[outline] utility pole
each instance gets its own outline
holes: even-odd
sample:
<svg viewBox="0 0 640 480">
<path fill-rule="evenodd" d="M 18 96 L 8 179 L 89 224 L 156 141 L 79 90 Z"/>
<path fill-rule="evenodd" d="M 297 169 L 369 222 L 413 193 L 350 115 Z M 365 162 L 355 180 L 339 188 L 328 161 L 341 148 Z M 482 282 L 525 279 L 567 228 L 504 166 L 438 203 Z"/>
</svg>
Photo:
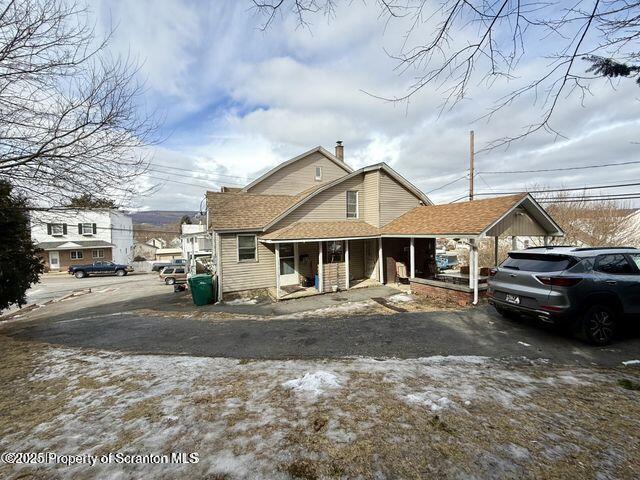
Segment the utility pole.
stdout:
<svg viewBox="0 0 640 480">
<path fill-rule="evenodd" d="M 469 200 L 472 201 L 474 196 L 474 131 L 471 129 L 469 138 L 470 142 L 470 156 L 469 177 Z"/>
</svg>

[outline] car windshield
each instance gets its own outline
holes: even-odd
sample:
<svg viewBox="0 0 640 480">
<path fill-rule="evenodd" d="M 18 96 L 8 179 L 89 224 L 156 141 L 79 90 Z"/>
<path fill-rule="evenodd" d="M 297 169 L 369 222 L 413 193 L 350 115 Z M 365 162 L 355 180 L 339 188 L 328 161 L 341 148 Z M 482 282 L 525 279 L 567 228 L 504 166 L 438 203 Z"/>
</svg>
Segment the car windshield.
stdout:
<svg viewBox="0 0 640 480">
<path fill-rule="evenodd" d="M 518 252 L 512 252 L 509 256 L 501 265 L 502 268 L 514 270 L 519 270 L 533 272 L 545 272 L 562 271 L 572 266 L 575 262 L 574 258 L 555 255 L 547 255 L 522 253 Z"/>
</svg>

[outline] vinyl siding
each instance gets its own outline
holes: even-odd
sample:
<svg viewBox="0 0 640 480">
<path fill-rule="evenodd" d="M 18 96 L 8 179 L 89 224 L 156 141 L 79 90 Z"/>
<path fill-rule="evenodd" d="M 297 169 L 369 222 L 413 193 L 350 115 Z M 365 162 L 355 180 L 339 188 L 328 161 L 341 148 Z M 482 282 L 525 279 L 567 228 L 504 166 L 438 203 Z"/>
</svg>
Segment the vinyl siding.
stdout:
<svg viewBox="0 0 640 480">
<path fill-rule="evenodd" d="M 285 218 L 272 227 L 271 230 L 277 230 L 298 221 L 341 221 L 348 220 L 346 216 L 346 192 L 349 190 L 355 190 L 359 192 L 358 206 L 359 208 L 359 219 L 363 218 L 363 179 L 361 174 L 340 183 L 318 194 L 292 212 Z"/>
<path fill-rule="evenodd" d="M 365 172 L 363 183 L 364 191 L 362 196 L 363 210 L 363 220 L 376 227 L 380 227 L 380 199 L 379 195 L 380 187 L 380 173 L 377 169 L 376 171 Z"/>
<path fill-rule="evenodd" d="M 364 278 L 364 240 L 349 240 L 349 275 L 351 280 Z"/>
<path fill-rule="evenodd" d="M 410 210 L 419 205 L 421 200 L 381 170 L 380 175 L 380 226 L 383 226 Z"/>
<path fill-rule="evenodd" d="M 491 229 L 487 233 L 488 236 L 493 236 L 500 235 L 509 236 L 513 235 L 518 236 L 542 236 L 547 235 L 546 231 L 522 209 L 518 209 L 499 222 Z"/>
<path fill-rule="evenodd" d="M 346 283 L 345 262 L 338 262 L 340 263 L 323 264 L 323 292 L 328 293 L 333 291 L 333 286 L 337 285 L 338 289 L 342 290 L 346 289 Z"/>
<path fill-rule="evenodd" d="M 258 257 L 256 262 L 237 262 L 237 239 L 235 234 L 220 234 L 220 241 L 221 255 L 222 287 L 223 293 L 246 290 L 275 287 L 275 253 L 272 246 L 268 246 L 258 241 Z"/>
<path fill-rule="evenodd" d="M 260 194 L 295 195 L 316 185 L 323 183 L 328 183 L 348 174 L 348 172 L 341 168 L 322 154 L 318 152 L 314 152 L 308 156 L 282 168 L 249 189 L 248 193 Z M 322 166 L 322 181 L 315 181 L 315 166 Z"/>
</svg>

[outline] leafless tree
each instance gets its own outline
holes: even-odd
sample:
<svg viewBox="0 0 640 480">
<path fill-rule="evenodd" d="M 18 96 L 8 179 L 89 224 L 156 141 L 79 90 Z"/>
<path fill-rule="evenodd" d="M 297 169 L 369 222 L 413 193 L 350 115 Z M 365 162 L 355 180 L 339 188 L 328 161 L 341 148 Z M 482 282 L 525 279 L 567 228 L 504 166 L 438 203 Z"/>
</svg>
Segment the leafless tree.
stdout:
<svg viewBox="0 0 640 480">
<path fill-rule="evenodd" d="M 559 104 L 573 93 L 583 98 L 590 93 L 590 86 L 595 79 L 623 77 L 640 79 L 640 50 L 637 45 L 640 34 L 640 1 L 624 0 L 575 0 L 571 2 L 555 2 L 540 0 L 443 0 L 436 2 L 421 0 L 368 0 L 371 6 L 378 9 L 385 22 L 402 22 L 405 32 L 402 49 L 392 54 L 399 72 L 412 76 L 407 92 L 401 95 L 389 96 L 377 93 L 373 95 L 392 102 L 406 101 L 426 87 L 442 92 L 444 100 L 442 107 L 448 108 L 467 97 L 471 86 L 490 88 L 499 80 L 511 81 L 514 85 L 508 94 L 500 96 L 482 118 L 490 119 L 495 113 L 525 99 L 530 110 L 532 101 L 538 109 L 538 117 L 519 133 L 494 140 L 487 148 L 505 145 L 539 131 L 562 135 L 552 124 L 552 116 Z M 294 14 L 307 26 L 307 16 L 320 12 L 332 12 L 336 2 L 315 0 L 254 1 L 254 7 L 268 19 L 267 26 L 273 21 L 277 12 Z M 521 62 L 525 56 L 537 60 L 534 68 Z"/>
<path fill-rule="evenodd" d="M 152 114 L 141 114 L 140 103 L 141 85 L 135 81 L 136 67 L 130 60 L 114 59 L 105 52 L 110 36 L 99 42 L 88 20 L 85 6 L 61 0 L 0 0 L 0 179 L 6 178 L 35 205 L 67 205 L 70 199 L 83 195 L 100 195 L 125 201 L 140 190 L 137 180 L 149 165 L 143 148 L 153 142 L 157 126 Z"/>
</svg>

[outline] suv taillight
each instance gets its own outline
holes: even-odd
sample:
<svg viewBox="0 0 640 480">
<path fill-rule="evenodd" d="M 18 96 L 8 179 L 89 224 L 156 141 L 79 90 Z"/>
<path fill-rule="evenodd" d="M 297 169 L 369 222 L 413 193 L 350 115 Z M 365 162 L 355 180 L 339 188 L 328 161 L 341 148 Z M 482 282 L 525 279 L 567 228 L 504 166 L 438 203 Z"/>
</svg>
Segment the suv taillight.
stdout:
<svg viewBox="0 0 640 480">
<path fill-rule="evenodd" d="M 492 277 L 496 275 L 498 271 L 497 268 L 491 268 L 489 271 L 489 276 Z"/>
<path fill-rule="evenodd" d="M 550 276 L 543 276 L 539 275 L 535 277 L 542 283 L 546 285 L 555 286 L 569 287 L 577 285 L 582 279 L 577 277 L 572 277 Z"/>
</svg>

